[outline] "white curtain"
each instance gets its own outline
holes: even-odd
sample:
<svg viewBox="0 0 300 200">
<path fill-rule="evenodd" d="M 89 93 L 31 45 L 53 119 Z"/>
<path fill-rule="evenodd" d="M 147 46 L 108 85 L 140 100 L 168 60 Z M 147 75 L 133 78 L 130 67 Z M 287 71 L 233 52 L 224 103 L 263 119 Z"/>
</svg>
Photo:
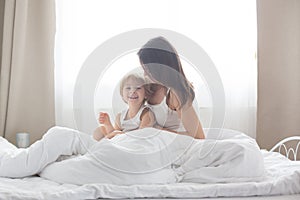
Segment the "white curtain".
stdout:
<svg viewBox="0 0 300 200">
<path fill-rule="evenodd" d="M 127 1 L 117 0 L 108 1 L 86 0 L 65 0 L 56 2 L 57 22 L 57 28 L 55 58 L 55 64 L 56 124 L 76 128 L 73 112 L 77 113 L 79 108 L 73 109 L 73 92 L 77 76 L 83 64 L 89 55 L 100 45 L 114 36 L 130 30 L 149 28 L 155 28 L 172 30 L 186 36 L 202 47 L 214 63 L 221 77 L 225 91 L 226 101 L 226 109 L 224 127 L 242 131 L 255 138 L 256 134 L 256 120 L 257 70 L 256 51 L 257 47 L 256 14 L 256 1 L 222 0 L 195 0 L 187 1 L 175 0 L 163 1 L 159 0 L 147 1 L 131 0 Z M 94 107 L 95 113 L 105 109 L 111 112 L 111 103 L 106 100 L 116 91 L 116 83 L 124 72 L 132 70 L 138 66 L 138 59 L 135 50 L 113 61 L 110 70 L 116 67 L 115 71 L 106 73 L 109 81 L 105 82 L 105 75 L 98 89 L 105 86 L 107 97 L 95 91 Z M 202 79 L 197 76 L 189 65 L 187 61 L 183 59 L 183 64 L 187 77 L 193 82 L 196 89 L 198 104 L 200 108 L 199 116 L 204 127 L 209 127 L 213 109 L 208 89 L 205 85 L 205 77 Z M 85 101 L 84 96 L 81 101 Z"/>
</svg>

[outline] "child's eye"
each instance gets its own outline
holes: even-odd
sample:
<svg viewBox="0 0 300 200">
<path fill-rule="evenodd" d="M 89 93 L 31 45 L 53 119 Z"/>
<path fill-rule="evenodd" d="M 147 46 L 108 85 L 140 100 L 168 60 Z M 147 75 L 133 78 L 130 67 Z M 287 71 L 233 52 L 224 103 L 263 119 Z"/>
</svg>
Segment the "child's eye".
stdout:
<svg viewBox="0 0 300 200">
<path fill-rule="evenodd" d="M 136 87 L 136 90 L 140 90 L 142 88 L 140 87 Z"/>
<path fill-rule="evenodd" d="M 125 87 L 126 90 L 130 90 L 132 88 L 130 87 Z"/>
</svg>

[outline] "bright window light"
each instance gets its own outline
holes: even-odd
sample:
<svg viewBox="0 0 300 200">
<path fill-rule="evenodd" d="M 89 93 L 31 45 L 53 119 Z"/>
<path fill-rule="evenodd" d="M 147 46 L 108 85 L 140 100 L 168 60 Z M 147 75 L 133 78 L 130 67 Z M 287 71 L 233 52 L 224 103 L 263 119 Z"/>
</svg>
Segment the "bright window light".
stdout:
<svg viewBox="0 0 300 200">
<path fill-rule="evenodd" d="M 179 0 L 154 0 L 150 1 L 130 0 L 126 1 L 120 0 L 101 1 L 97 0 L 65 0 L 56 2 L 57 20 L 57 28 L 55 52 L 55 64 L 56 124 L 76 128 L 73 116 L 73 94 L 76 78 L 84 62 L 92 51 L 108 39 L 121 33 L 137 29 L 150 28 L 168 29 L 184 35 L 194 41 L 203 48 L 214 63 L 222 79 L 226 96 L 226 115 L 224 127 L 243 131 L 255 138 L 256 122 L 256 98 L 257 62 L 255 57 L 257 46 L 256 1 L 225 0 L 191 0 L 187 1 Z M 122 75 L 140 66 L 135 51 L 127 54 L 112 62 L 106 73 L 98 83 L 94 101 L 95 114 L 101 110 L 112 110 L 111 96 L 118 91 L 117 85 Z M 200 110 L 199 116 L 204 127 L 209 127 L 212 106 L 209 91 L 203 79 L 186 60 L 182 58 L 183 67 L 188 78 L 195 86 L 196 96 Z M 108 98 L 103 98 L 103 90 Z M 118 110 L 126 105 L 120 104 Z"/>
</svg>

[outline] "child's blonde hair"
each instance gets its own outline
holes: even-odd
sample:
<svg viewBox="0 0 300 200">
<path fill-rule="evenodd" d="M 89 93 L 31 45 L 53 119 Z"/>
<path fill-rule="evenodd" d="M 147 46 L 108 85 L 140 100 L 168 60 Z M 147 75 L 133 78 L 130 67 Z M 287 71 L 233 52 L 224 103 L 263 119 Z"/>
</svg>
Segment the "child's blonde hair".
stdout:
<svg viewBox="0 0 300 200">
<path fill-rule="evenodd" d="M 150 86 L 148 83 L 147 85 L 145 79 L 141 76 L 137 74 L 133 73 L 131 74 L 129 74 L 124 77 L 123 78 L 120 83 L 120 95 L 123 96 L 123 89 L 127 81 L 131 79 L 138 82 L 141 82 L 142 85 L 140 86 L 143 87 L 145 90 L 145 98 L 143 103 L 145 103 L 146 99 L 151 96 L 153 92 L 151 91 Z M 127 103 L 126 101 L 125 103 Z"/>
</svg>

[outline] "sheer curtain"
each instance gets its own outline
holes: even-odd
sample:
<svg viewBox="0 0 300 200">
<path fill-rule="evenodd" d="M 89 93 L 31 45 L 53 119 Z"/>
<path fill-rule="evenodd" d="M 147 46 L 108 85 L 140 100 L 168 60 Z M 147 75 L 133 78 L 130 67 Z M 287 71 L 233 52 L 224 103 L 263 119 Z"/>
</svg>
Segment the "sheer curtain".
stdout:
<svg viewBox="0 0 300 200">
<path fill-rule="evenodd" d="M 226 99 L 226 110 L 224 122 L 224 127 L 242 131 L 255 138 L 256 122 L 256 97 L 257 65 L 256 56 L 257 42 L 256 19 L 256 1 L 222 0 L 201 1 L 195 0 L 186 2 L 178 0 L 166 1 L 154 0 L 150 2 L 135 0 L 124 1 L 120 0 L 114 0 L 105 2 L 94 0 L 66 0 L 56 1 L 57 23 L 57 29 L 55 53 L 55 66 L 56 124 L 76 128 L 76 124 L 74 119 L 73 94 L 77 76 L 83 64 L 89 55 L 100 45 L 114 36 L 131 30 L 147 28 L 155 28 L 171 30 L 184 35 L 202 47 L 214 63 L 223 83 Z M 200 108 L 199 115 L 204 127 L 209 127 L 213 108 L 207 87 L 205 85 L 205 77 L 199 78 L 189 66 L 188 61 L 183 59 L 183 65 L 187 76 L 195 85 Z M 123 66 L 121 72 L 126 64 L 128 72 L 138 66 L 136 51 L 132 51 L 113 60 L 111 67 Z M 113 95 L 111 91 L 115 89 L 115 85 L 122 73 L 117 74 L 115 70 L 111 76 L 108 69 L 106 76 L 111 80 L 102 84 L 107 88 L 107 95 Z M 94 107 L 95 113 L 102 109 L 109 109 L 111 103 L 105 102 L 106 98 L 95 91 Z M 83 96 L 81 101 L 85 101 Z"/>
</svg>

